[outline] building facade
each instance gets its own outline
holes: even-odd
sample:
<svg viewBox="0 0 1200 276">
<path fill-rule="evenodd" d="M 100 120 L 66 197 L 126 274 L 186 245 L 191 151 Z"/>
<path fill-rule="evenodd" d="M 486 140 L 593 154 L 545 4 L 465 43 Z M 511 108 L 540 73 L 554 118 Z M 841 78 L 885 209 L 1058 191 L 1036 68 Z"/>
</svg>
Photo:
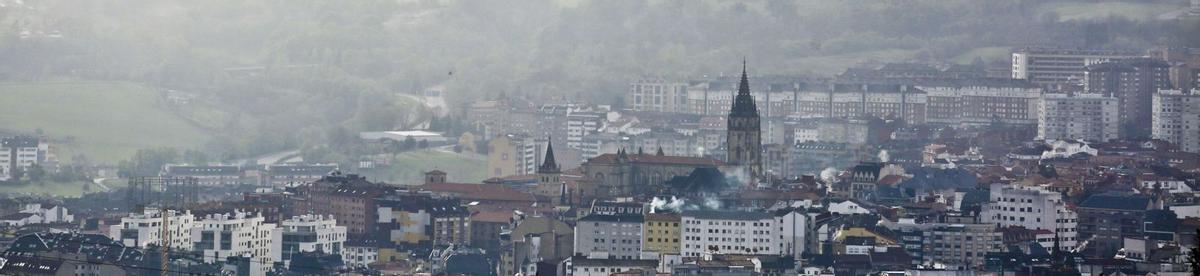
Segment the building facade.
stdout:
<svg viewBox="0 0 1200 276">
<path fill-rule="evenodd" d="M 1161 90 L 1155 94 L 1152 100 L 1152 138 L 1169 142 L 1175 145 L 1182 151 L 1194 153 L 1200 153 L 1200 90 L 1194 89 L 1187 93 L 1179 90 Z"/>
<path fill-rule="evenodd" d="M 1117 51 L 1096 50 L 1051 49 L 1025 48 L 1012 53 L 1012 78 L 1026 80 L 1038 85 L 1065 84 L 1082 81 L 1085 67 L 1090 64 L 1109 60 L 1136 57 L 1137 53 Z"/>
<path fill-rule="evenodd" d="M 990 188 L 990 201 L 982 205 L 979 217 L 982 223 L 994 224 L 998 227 L 1018 226 L 1033 230 L 1047 230 L 1058 234 L 1060 246 L 1059 250 L 1069 251 L 1074 250 L 1077 243 L 1077 228 L 1078 218 L 1075 212 L 1067 207 L 1067 203 L 1063 199 L 1062 194 L 1046 190 L 1039 187 L 1025 187 L 1017 185 L 992 184 Z"/>
<path fill-rule="evenodd" d="M 109 237 L 125 246 L 143 248 L 151 244 L 158 245 L 163 245 L 163 211 L 156 209 L 147 209 L 140 213 L 132 213 L 122 218 L 120 224 L 110 226 L 110 233 Z M 166 221 L 171 248 L 187 251 L 192 249 L 191 233 L 196 221 L 194 216 L 189 211 L 166 210 L 167 217 Z"/>
<path fill-rule="evenodd" d="M 1151 119 L 1152 113 L 1152 97 L 1161 89 L 1169 89 L 1171 85 L 1169 74 L 1170 65 L 1164 61 L 1150 58 L 1132 58 L 1099 63 L 1086 66 L 1084 83 L 1086 92 L 1112 97 L 1118 99 L 1119 120 L 1121 131 L 1120 136 L 1126 138 L 1142 138 L 1151 136 L 1151 125 L 1147 124 Z"/>
<path fill-rule="evenodd" d="M 48 154 L 48 144 L 35 137 L 23 136 L 17 136 L 0 139 L 0 181 L 11 179 L 16 174 L 15 170 L 27 171 L 32 166 L 36 164 L 40 164 L 45 161 Z"/>
<path fill-rule="evenodd" d="M 574 249 L 576 255 L 587 255 L 597 253 L 606 253 L 608 258 L 619 259 L 640 259 L 643 248 L 643 231 L 644 217 L 640 214 L 607 214 L 593 213 L 577 220 L 575 230 Z"/>
<path fill-rule="evenodd" d="M 272 231 L 271 246 L 272 259 L 289 263 L 294 255 L 304 252 L 320 252 L 328 254 L 343 255 L 344 245 L 347 239 L 346 226 L 337 226 L 335 218 L 318 215 L 299 215 L 281 222 L 278 231 Z"/>
<path fill-rule="evenodd" d="M 644 252 L 652 252 L 660 254 L 679 254 L 681 242 L 681 221 L 680 214 L 676 213 L 647 213 L 645 217 L 643 249 Z"/>
<path fill-rule="evenodd" d="M 780 231 L 774 216 L 768 213 L 736 211 L 686 211 L 681 214 L 682 229 L 681 256 L 686 257 L 699 257 L 706 254 L 780 254 Z"/>
<path fill-rule="evenodd" d="M 1042 94 L 1038 117 L 1038 139 L 1073 139 L 1094 142 L 1104 142 L 1118 138 L 1119 129 L 1118 102 L 1116 98 L 1095 94 Z"/>
<path fill-rule="evenodd" d="M 193 249 L 199 252 L 205 262 L 213 262 L 222 261 L 229 257 L 249 257 L 252 263 L 262 266 L 251 265 L 257 267 L 257 271 L 250 271 L 255 275 L 261 275 L 270 269 L 271 265 L 262 265 L 281 260 L 273 258 L 279 254 L 273 253 L 272 238 L 278 229 L 276 225 L 263 222 L 264 218 L 260 215 L 238 211 L 224 214 L 214 214 L 198 219 L 196 226 L 191 233 L 191 241 L 193 245 Z"/>
</svg>

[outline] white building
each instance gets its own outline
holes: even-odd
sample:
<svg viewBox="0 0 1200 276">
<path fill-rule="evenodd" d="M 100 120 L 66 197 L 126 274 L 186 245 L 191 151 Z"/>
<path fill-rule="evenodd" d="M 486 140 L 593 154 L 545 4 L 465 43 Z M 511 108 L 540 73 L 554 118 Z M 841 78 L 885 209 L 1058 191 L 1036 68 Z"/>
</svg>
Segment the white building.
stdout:
<svg viewBox="0 0 1200 276">
<path fill-rule="evenodd" d="M 64 206 L 52 204 L 32 203 L 30 204 L 25 204 L 19 213 L 36 214 L 42 218 L 41 223 L 69 223 L 74 222 L 74 216 L 70 214 L 68 209 Z"/>
<path fill-rule="evenodd" d="M 780 231 L 775 218 L 772 214 L 760 212 L 728 211 L 686 211 L 681 215 L 682 227 L 682 242 L 681 254 L 685 257 L 699 257 L 706 253 L 721 254 L 777 254 L 781 253 Z"/>
<path fill-rule="evenodd" d="M 989 202 L 984 204 L 981 208 L 980 219 L 982 223 L 994 224 L 998 227 L 1020 226 L 1028 229 L 1053 231 L 1059 234 L 1062 250 L 1073 250 L 1077 243 L 1077 214 L 1066 206 L 1061 194 L 1038 187 L 1029 187 L 1017 185 L 991 184 Z M 1053 242 L 1041 244 L 1049 248 L 1053 246 Z"/>
<path fill-rule="evenodd" d="M 278 231 L 273 231 L 271 246 L 272 259 L 289 263 L 294 254 L 302 252 L 320 252 L 339 255 L 343 253 L 347 230 L 346 226 L 336 226 L 336 220 L 331 216 L 325 216 L 308 214 L 294 217 L 281 222 Z"/>
<path fill-rule="evenodd" d="M 586 255 L 592 253 L 600 252 L 607 253 L 610 258 L 619 259 L 640 259 L 643 248 L 643 229 L 644 217 L 640 214 L 607 214 L 593 213 L 578 220 L 575 228 L 574 253 Z"/>
<path fill-rule="evenodd" d="M 1081 81 L 1083 78 L 1086 66 L 1091 64 L 1114 59 L 1137 57 L 1137 53 L 1100 50 L 1048 49 L 1030 49 L 1018 50 L 1012 54 L 1012 78 L 1027 80 L 1035 84 L 1064 84 Z"/>
<path fill-rule="evenodd" d="M 567 110 L 567 147 L 575 149 L 582 149 L 583 138 L 589 134 L 597 132 L 604 124 L 608 114 L 602 110 L 595 110 L 587 109 L 573 108 Z"/>
<path fill-rule="evenodd" d="M 120 224 L 110 226 L 109 237 L 125 246 L 143 248 L 151 244 L 162 245 L 163 216 L 161 210 L 148 208 L 141 213 L 132 213 L 122 218 Z M 193 245 L 191 238 L 192 229 L 195 225 L 195 217 L 188 211 L 181 212 L 174 210 L 167 210 L 167 227 L 170 237 L 170 248 L 188 251 L 192 249 Z"/>
<path fill-rule="evenodd" d="M 264 218 L 258 214 L 237 211 L 233 213 L 221 214 L 213 214 L 198 220 L 192 231 L 191 241 L 193 242 L 193 249 L 201 253 L 205 262 L 213 262 L 225 259 L 230 256 L 241 256 L 250 258 L 252 267 L 251 275 L 262 275 L 269 271 L 271 262 L 280 261 L 272 258 L 277 255 L 273 251 L 272 241 L 273 233 L 278 230 L 275 224 L 264 223 Z"/>
<path fill-rule="evenodd" d="M 1200 153 L 1200 89 L 1194 89 L 1189 93 L 1185 93 L 1179 90 L 1161 90 L 1152 97 L 1152 137 L 1169 142 L 1177 146 L 1182 151 L 1194 153 Z"/>
<path fill-rule="evenodd" d="M 1042 94 L 1038 117 L 1038 139 L 1074 139 L 1095 142 L 1103 142 L 1118 138 L 1118 99 L 1111 97 L 1107 97 L 1097 94 Z"/>
<path fill-rule="evenodd" d="M 808 233 L 811 232 L 809 215 L 801 209 L 786 208 L 775 212 L 776 223 L 779 225 L 782 249 L 780 248 L 781 253 L 793 256 L 800 256 L 807 251 L 808 238 L 813 237 Z"/>
<path fill-rule="evenodd" d="M 840 202 L 833 202 L 829 203 L 827 208 L 830 213 L 847 215 L 852 214 L 868 214 L 872 212 L 868 209 L 864 208 L 858 203 L 852 200 L 845 200 Z"/>
<path fill-rule="evenodd" d="M 39 164 L 45 160 L 48 152 L 48 144 L 35 137 L 20 136 L 5 138 L 0 141 L 0 181 L 10 179 L 15 169 L 19 169 L 27 172 L 30 167 L 35 164 Z"/>
<path fill-rule="evenodd" d="M 342 253 L 343 260 L 346 266 L 351 268 L 358 267 L 365 267 L 377 261 L 379 256 L 378 246 L 370 242 L 367 242 L 363 240 L 356 240 L 345 244 Z"/>
</svg>

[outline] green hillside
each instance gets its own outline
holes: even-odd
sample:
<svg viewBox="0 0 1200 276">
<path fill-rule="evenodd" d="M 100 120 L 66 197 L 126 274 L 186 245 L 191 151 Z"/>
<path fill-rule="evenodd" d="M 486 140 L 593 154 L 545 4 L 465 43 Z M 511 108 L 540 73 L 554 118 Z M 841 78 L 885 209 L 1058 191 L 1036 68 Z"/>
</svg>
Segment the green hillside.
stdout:
<svg viewBox="0 0 1200 276">
<path fill-rule="evenodd" d="M 117 82 L 37 82 L 33 83 L 0 83 L 0 93 L 4 98 L 0 103 L 0 131 L 7 133 L 31 133 L 40 128 L 52 141 L 52 152 L 68 163 L 76 154 L 82 154 L 94 162 L 113 164 L 131 156 L 137 149 L 159 147 L 193 148 L 201 145 L 209 138 L 206 132 L 167 110 L 155 89 L 131 83 Z"/>
</svg>

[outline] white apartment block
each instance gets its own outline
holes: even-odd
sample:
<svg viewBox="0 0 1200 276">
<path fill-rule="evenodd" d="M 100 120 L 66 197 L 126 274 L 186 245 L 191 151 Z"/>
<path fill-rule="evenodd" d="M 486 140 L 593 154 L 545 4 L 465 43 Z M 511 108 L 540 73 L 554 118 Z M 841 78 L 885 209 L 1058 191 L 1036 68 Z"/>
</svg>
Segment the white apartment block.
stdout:
<svg viewBox="0 0 1200 276">
<path fill-rule="evenodd" d="M 273 231 L 271 246 L 272 259 L 289 263 L 293 256 L 301 252 L 321 252 L 329 254 L 342 254 L 347 237 L 347 228 L 343 226 L 336 226 L 336 220 L 331 216 L 325 216 L 308 214 L 294 217 L 281 222 L 278 231 Z"/>
<path fill-rule="evenodd" d="M 578 255 L 587 255 L 595 253 L 607 253 L 609 258 L 630 260 L 635 259 L 640 259 L 643 248 L 643 229 L 644 217 L 640 214 L 605 214 L 593 213 L 578 220 L 575 228 L 574 253 Z"/>
<path fill-rule="evenodd" d="M 681 253 L 685 257 L 702 257 L 705 253 L 722 254 L 781 254 L 780 242 L 781 236 L 778 224 L 773 214 L 762 212 L 724 211 L 684 211 L 681 217 L 683 231 Z"/>
<path fill-rule="evenodd" d="M 1038 139 L 1052 140 L 1057 139 L 1073 139 L 1094 142 L 1103 142 L 1118 138 L 1119 123 L 1118 116 L 1118 99 L 1111 97 L 1107 97 L 1097 94 L 1042 94 L 1038 117 Z"/>
<path fill-rule="evenodd" d="M 805 213 L 803 209 L 789 209 L 778 210 L 775 214 L 776 222 L 780 230 L 779 235 L 782 248 L 780 248 L 781 254 L 786 254 L 794 256 L 800 256 L 807 251 L 808 239 L 814 236 L 810 234 L 810 224 L 811 220 L 809 214 Z"/>
<path fill-rule="evenodd" d="M 1178 90 L 1161 90 L 1152 97 L 1152 138 L 1164 140 L 1177 146 L 1182 151 L 1194 153 L 1200 153 L 1200 89 L 1194 89 L 1188 93 Z"/>
<path fill-rule="evenodd" d="M 69 210 L 63 206 L 54 204 L 34 203 L 30 203 L 23 206 L 19 213 L 35 214 L 42 218 L 41 223 L 69 223 L 74 222 L 74 216 L 70 214 Z"/>
<path fill-rule="evenodd" d="M 48 144 L 43 142 L 39 138 L 24 136 L 18 136 L 16 137 L 11 137 L 0 140 L 0 180 L 9 180 L 12 176 L 14 169 L 19 168 L 27 171 L 33 164 L 39 164 L 45 160 L 48 152 Z"/>
<path fill-rule="evenodd" d="M 984 204 L 981 208 L 980 219 L 982 223 L 994 224 L 998 227 L 1018 226 L 1034 230 L 1046 230 L 1059 233 L 1061 250 L 1073 250 L 1077 244 L 1077 214 L 1068 208 L 1060 193 L 1047 190 L 1040 187 L 1029 187 L 1012 184 L 991 184 L 989 202 Z M 1053 242 L 1042 244 L 1048 248 L 1053 246 Z"/>
<path fill-rule="evenodd" d="M 567 143 L 566 147 L 577 149 L 582 148 L 583 138 L 589 134 L 597 132 L 604 124 L 608 114 L 602 110 L 596 110 L 575 108 L 567 109 L 567 135 L 566 139 Z"/>
<path fill-rule="evenodd" d="M 143 248 L 151 244 L 162 245 L 163 241 L 163 226 L 164 220 L 162 216 L 164 212 L 158 209 L 147 208 L 140 213 L 132 213 L 122 218 L 120 224 L 110 226 L 110 238 L 121 243 L 125 246 Z M 166 210 L 167 219 L 166 221 L 168 233 L 170 237 L 170 248 L 179 250 L 190 251 L 193 247 L 191 231 L 195 225 L 195 218 L 189 211 Z"/>
<path fill-rule="evenodd" d="M 1109 60 L 1137 57 L 1136 53 L 1100 50 L 1045 49 L 1022 49 L 1012 53 L 1012 66 L 1011 70 L 1013 79 L 1023 79 L 1035 84 L 1064 84 L 1082 81 L 1086 65 Z"/>
<path fill-rule="evenodd" d="M 264 275 L 270 268 L 270 264 L 278 260 L 272 257 L 277 255 L 273 251 L 272 241 L 273 233 L 278 230 L 275 224 L 265 223 L 262 215 L 239 211 L 233 213 L 213 214 L 199 219 L 192 231 L 191 240 L 194 244 L 193 249 L 201 253 L 205 262 L 215 262 L 231 256 L 238 256 L 249 257 L 254 264 L 268 264 L 263 266 L 253 265 L 257 270 L 251 271 L 251 275 Z"/>
</svg>

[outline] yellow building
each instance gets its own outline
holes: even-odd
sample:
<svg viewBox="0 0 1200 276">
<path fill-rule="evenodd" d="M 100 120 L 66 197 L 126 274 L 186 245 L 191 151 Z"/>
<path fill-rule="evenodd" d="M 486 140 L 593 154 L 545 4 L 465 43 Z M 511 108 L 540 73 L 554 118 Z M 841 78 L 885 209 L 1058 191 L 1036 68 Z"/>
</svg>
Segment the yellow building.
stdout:
<svg viewBox="0 0 1200 276">
<path fill-rule="evenodd" d="M 645 216 L 643 231 L 644 242 L 643 243 L 645 252 L 656 252 L 662 254 L 680 254 L 680 240 L 681 236 L 680 215 L 676 213 L 650 213 Z"/>
</svg>

